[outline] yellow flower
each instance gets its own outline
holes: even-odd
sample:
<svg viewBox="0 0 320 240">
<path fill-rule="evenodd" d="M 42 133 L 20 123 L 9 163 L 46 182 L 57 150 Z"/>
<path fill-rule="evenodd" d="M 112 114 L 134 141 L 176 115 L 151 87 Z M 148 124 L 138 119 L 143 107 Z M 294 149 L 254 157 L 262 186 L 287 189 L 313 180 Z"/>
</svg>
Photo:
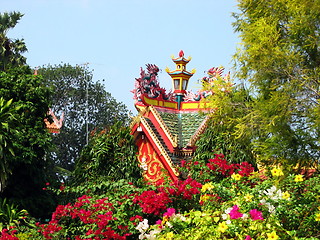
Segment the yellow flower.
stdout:
<svg viewBox="0 0 320 240">
<path fill-rule="evenodd" d="M 288 200 L 290 197 L 290 195 L 287 190 L 286 192 L 282 193 L 282 198 L 286 200 Z"/>
<path fill-rule="evenodd" d="M 269 233 L 267 233 L 268 239 L 266 240 L 275 240 L 279 239 L 279 237 L 274 230 L 273 232 Z"/>
<path fill-rule="evenodd" d="M 271 171 L 272 176 L 283 176 L 284 175 L 281 169 L 279 168 L 273 168 Z"/>
<path fill-rule="evenodd" d="M 254 196 L 249 194 L 246 194 L 244 197 L 245 201 L 247 202 L 251 202 L 251 201 Z"/>
<path fill-rule="evenodd" d="M 305 179 L 302 178 L 305 176 L 301 175 L 296 175 L 294 181 L 297 182 L 301 182 Z"/>
<path fill-rule="evenodd" d="M 201 192 L 205 192 L 205 191 L 213 189 L 214 187 L 211 182 L 204 184 L 201 189 Z"/>
<path fill-rule="evenodd" d="M 227 222 L 223 222 L 218 224 L 218 229 L 217 230 L 223 233 L 228 229 L 228 227 L 226 223 Z"/>
<path fill-rule="evenodd" d="M 173 232 L 168 232 L 166 235 L 167 239 L 172 239 L 174 236 Z"/>
<path fill-rule="evenodd" d="M 200 197 L 200 202 L 204 202 L 207 201 L 210 197 L 210 195 L 206 194 L 202 195 Z"/>
<path fill-rule="evenodd" d="M 320 213 L 317 213 L 315 216 L 315 221 L 320 221 Z"/>
<path fill-rule="evenodd" d="M 248 229 L 252 230 L 256 230 L 257 229 L 257 225 L 255 224 L 252 225 L 248 227 L 250 228 Z"/>
<path fill-rule="evenodd" d="M 234 172 L 231 176 L 232 179 L 236 180 L 240 180 L 242 176 L 239 174 L 235 174 Z"/>
</svg>

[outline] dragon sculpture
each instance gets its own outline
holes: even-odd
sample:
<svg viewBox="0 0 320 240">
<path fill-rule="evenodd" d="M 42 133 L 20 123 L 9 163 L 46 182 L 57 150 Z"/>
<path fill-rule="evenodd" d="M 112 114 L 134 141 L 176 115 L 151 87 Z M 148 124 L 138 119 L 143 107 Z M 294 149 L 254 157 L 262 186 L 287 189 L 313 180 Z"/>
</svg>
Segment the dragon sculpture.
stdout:
<svg viewBox="0 0 320 240">
<path fill-rule="evenodd" d="M 147 72 L 141 68 L 140 74 L 140 78 L 136 78 L 135 81 L 135 89 L 132 91 L 134 95 L 133 99 L 137 101 L 141 101 L 141 95 L 146 93 L 148 97 L 153 98 L 159 98 L 165 100 L 172 100 L 174 99 L 174 95 L 172 92 L 166 93 L 166 89 L 162 88 L 159 84 L 158 77 L 159 68 L 154 64 L 146 64 L 147 70 Z"/>
<path fill-rule="evenodd" d="M 158 75 L 159 69 L 155 64 L 146 64 L 146 68 L 147 72 L 141 67 L 140 73 L 140 77 L 135 79 L 135 89 L 131 91 L 134 94 L 133 99 L 137 101 L 141 101 L 141 95 L 144 94 L 151 98 L 157 98 L 161 100 L 175 101 L 175 93 L 172 92 L 166 93 L 166 89 L 162 88 L 159 83 L 158 79 Z M 233 85 L 230 79 L 230 74 L 228 73 L 223 76 L 224 68 L 222 67 L 212 67 L 207 72 L 208 76 L 201 79 L 203 85 L 207 83 L 211 84 L 211 85 L 215 84 L 217 79 L 220 78 L 229 86 Z M 209 96 L 214 93 L 211 91 L 206 91 L 200 90 L 196 93 L 191 92 L 193 91 L 188 91 L 184 97 L 184 102 L 200 101 L 200 100 Z"/>
<path fill-rule="evenodd" d="M 223 76 L 224 68 L 222 67 L 213 67 L 207 71 L 208 77 L 203 77 L 201 80 L 201 81 L 203 85 L 207 83 L 211 84 L 212 85 L 215 83 L 218 78 L 222 78 L 223 81 L 227 83 L 228 87 L 230 84 L 230 86 L 234 85 L 230 82 L 230 73 L 228 73 Z M 184 101 L 187 102 L 194 101 L 198 101 L 209 96 L 213 94 L 213 92 L 211 91 L 206 91 L 200 90 L 196 93 L 194 93 L 190 91 L 189 90 L 184 98 Z"/>
</svg>

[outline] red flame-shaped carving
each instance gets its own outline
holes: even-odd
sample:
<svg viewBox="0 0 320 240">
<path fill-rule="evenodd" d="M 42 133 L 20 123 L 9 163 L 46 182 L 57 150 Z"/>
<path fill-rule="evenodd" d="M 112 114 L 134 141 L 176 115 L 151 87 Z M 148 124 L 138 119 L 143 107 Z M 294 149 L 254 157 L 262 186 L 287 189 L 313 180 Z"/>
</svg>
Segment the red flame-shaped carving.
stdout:
<svg viewBox="0 0 320 240">
<path fill-rule="evenodd" d="M 182 49 L 179 53 L 179 57 L 182 57 L 180 58 L 184 57 L 184 53 Z"/>
</svg>

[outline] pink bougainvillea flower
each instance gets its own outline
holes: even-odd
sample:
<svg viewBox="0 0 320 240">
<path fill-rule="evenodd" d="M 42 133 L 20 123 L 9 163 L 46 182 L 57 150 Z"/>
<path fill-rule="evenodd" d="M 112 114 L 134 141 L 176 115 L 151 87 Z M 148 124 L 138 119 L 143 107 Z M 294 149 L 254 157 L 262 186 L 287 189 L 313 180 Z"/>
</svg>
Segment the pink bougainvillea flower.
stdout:
<svg viewBox="0 0 320 240">
<path fill-rule="evenodd" d="M 231 210 L 229 214 L 231 219 L 237 219 L 242 217 L 243 215 L 243 214 L 239 212 L 239 207 L 236 205 L 234 205 Z"/>
<path fill-rule="evenodd" d="M 165 216 L 170 217 L 176 213 L 175 209 L 173 208 L 169 208 L 168 207 L 167 212 L 166 212 L 162 215 Z"/>
<path fill-rule="evenodd" d="M 256 209 L 253 209 L 249 211 L 249 213 L 251 217 L 252 220 L 264 220 L 263 215 L 262 217 L 262 212 L 261 212 Z"/>
<path fill-rule="evenodd" d="M 251 240 L 252 239 L 248 234 L 245 239 L 246 240 Z"/>
<path fill-rule="evenodd" d="M 181 163 L 181 167 L 185 167 L 186 165 L 186 160 L 181 160 L 180 165 Z"/>
</svg>

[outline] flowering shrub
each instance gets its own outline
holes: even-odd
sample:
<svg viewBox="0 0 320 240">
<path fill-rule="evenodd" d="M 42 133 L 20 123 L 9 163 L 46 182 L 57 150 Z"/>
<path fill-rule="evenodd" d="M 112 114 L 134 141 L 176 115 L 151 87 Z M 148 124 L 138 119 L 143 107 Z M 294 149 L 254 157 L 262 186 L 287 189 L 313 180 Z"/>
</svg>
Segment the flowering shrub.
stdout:
<svg viewBox="0 0 320 240">
<path fill-rule="evenodd" d="M 208 182 L 202 186 L 200 199 L 201 211 L 192 210 L 184 213 L 163 214 L 156 224 L 149 226 L 140 232 L 140 239 L 242 239 L 246 240 L 255 239 L 320 239 L 320 194 L 319 177 L 315 176 L 307 179 L 301 174 L 295 175 L 293 174 L 285 176 L 280 168 L 270 170 L 269 177 L 265 177 L 262 181 L 260 175 L 256 173 L 250 172 L 250 175 L 242 176 L 238 173 L 242 178 L 234 178 L 234 173 L 228 172 L 229 177 L 226 177 L 219 182 Z M 248 184 L 248 181 L 257 183 L 261 184 Z"/>
<path fill-rule="evenodd" d="M 250 176 L 255 170 L 253 166 L 247 162 L 237 163 L 230 163 L 225 159 L 223 154 L 215 154 L 215 158 L 207 160 L 199 161 L 192 161 L 183 164 L 181 170 L 189 173 L 191 177 L 202 183 L 212 181 L 216 182 L 220 181 L 225 178 L 233 175 L 237 177 L 237 178 L 246 177 Z"/>
<path fill-rule="evenodd" d="M 52 218 L 48 224 L 37 224 L 38 230 L 42 235 L 44 239 L 59 239 L 63 238 L 78 239 L 128 239 L 126 238 L 136 239 L 140 230 L 145 228 L 146 224 L 146 217 L 151 225 L 171 206 L 183 211 L 193 209 L 191 208 L 199 204 L 200 190 L 203 185 L 194 180 L 190 178 L 183 181 L 181 180 L 160 186 L 144 185 L 137 187 L 131 183 L 127 183 L 123 180 L 118 181 L 111 183 L 105 183 L 109 186 L 106 194 L 95 194 L 98 185 L 88 187 L 84 190 L 88 193 L 77 198 L 75 202 L 57 206 L 56 211 L 52 214 Z M 78 194 L 85 189 L 77 187 L 74 190 L 66 186 L 61 190 L 57 190 L 62 194 L 73 194 L 72 191 Z M 101 192 L 104 186 L 100 186 L 98 192 Z"/>
<path fill-rule="evenodd" d="M 133 202 L 139 204 L 139 205 L 144 213 L 149 214 L 160 215 L 161 212 L 165 210 L 170 202 L 172 202 L 167 193 L 163 191 L 159 191 L 157 192 L 153 190 L 149 191 L 145 191 L 140 195 L 139 195 L 134 198 Z"/>
<path fill-rule="evenodd" d="M 59 205 L 52 215 L 51 221 L 47 224 L 38 223 L 35 228 L 38 232 L 29 230 L 18 232 L 6 229 L 2 233 L 0 239 L 16 239 L 17 235 L 23 239 L 134 239 L 238 239 L 242 240 L 259 239 L 307 239 L 312 240 L 320 238 L 320 188 L 318 176 L 308 177 L 302 174 L 295 174 L 284 172 L 278 167 L 265 171 L 263 175 L 254 171 L 249 163 L 231 164 L 225 161 L 222 155 L 216 155 L 216 158 L 204 164 L 197 163 L 196 166 L 202 165 L 200 180 L 189 177 L 185 179 L 157 186 L 151 185 L 144 185 L 136 186 L 123 180 L 96 184 L 86 188 L 79 187 L 72 189 L 65 185 L 62 191 L 64 195 L 74 190 L 77 194 L 84 193 L 73 202 Z M 216 181 L 210 180 L 209 174 L 213 174 Z M 186 166 L 192 168 L 191 164 L 185 163 Z"/>
<path fill-rule="evenodd" d="M 158 216 L 171 206 L 176 208 L 181 211 L 188 210 L 197 206 L 194 204 L 197 203 L 199 199 L 199 195 L 202 184 L 191 178 L 187 178 L 186 180 L 178 180 L 172 183 L 167 186 L 161 186 L 154 190 L 149 191 L 145 191 L 138 195 L 134 198 L 133 202 L 139 204 L 143 212 L 147 214 L 153 214 Z"/>
<path fill-rule="evenodd" d="M 126 239 L 127 236 L 131 235 L 128 225 L 123 225 L 116 223 L 117 219 L 114 215 L 114 205 L 108 201 L 108 198 L 96 199 L 86 195 L 78 198 L 75 204 L 59 205 L 54 213 L 53 213 L 51 221 L 47 224 L 39 224 L 40 230 L 45 238 L 46 239 L 60 239 L 63 237 L 72 237 L 75 239 Z"/>
<path fill-rule="evenodd" d="M 0 237 L 1 240 L 19 240 L 15 235 L 17 232 L 17 230 L 9 230 L 5 228 L 3 229 L 2 229 Z"/>
</svg>

